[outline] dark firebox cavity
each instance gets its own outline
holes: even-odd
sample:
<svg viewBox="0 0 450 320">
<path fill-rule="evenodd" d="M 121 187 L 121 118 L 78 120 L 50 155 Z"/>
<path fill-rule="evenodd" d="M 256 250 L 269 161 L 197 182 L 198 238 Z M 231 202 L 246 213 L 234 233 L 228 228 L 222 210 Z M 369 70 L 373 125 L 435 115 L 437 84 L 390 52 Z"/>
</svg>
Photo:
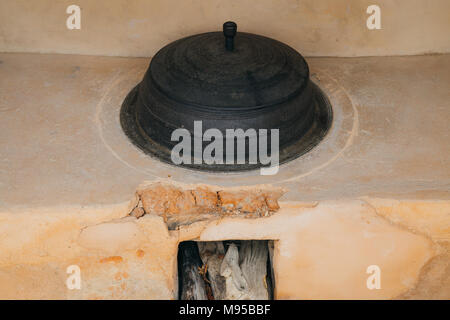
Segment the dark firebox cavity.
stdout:
<svg viewBox="0 0 450 320">
<path fill-rule="evenodd" d="M 219 241 L 203 242 L 187 241 L 180 243 L 178 254 L 178 278 L 179 300 L 270 300 L 274 298 L 274 274 L 272 266 L 273 256 L 273 241 L 263 240 L 229 240 L 225 241 Z"/>
<path fill-rule="evenodd" d="M 280 164 L 291 160 L 309 151 L 325 136 L 331 124 L 332 114 L 330 105 L 324 94 L 309 78 L 309 69 L 305 60 L 297 51 L 285 44 L 263 36 L 238 31 L 235 22 L 225 22 L 222 32 L 210 32 L 187 37 L 171 43 L 160 50 L 153 58 L 143 80 L 126 97 L 121 110 L 121 124 L 124 131 L 132 142 L 144 152 L 165 162 L 173 164 L 172 150 L 181 140 L 171 138 L 175 129 L 186 129 L 191 138 L 189 160 L 178 165 L 194 169 L 212 171 L 238 171 L 255 169 L 265 165 L 258 156 L 255 164 L 250 151 L 250 137 L 257 139 L 257 155 L 261 152 L 260 137 L 266 137 L 266 155 L 278 152 Z M 204 163 L 201 152 L 215 139 L 205 140 L 204 133 L 209 129 L 217 129 L 222 135 L 222 160 L 215 163 Z M 279 150 L 271 150 L 274 129 L 279 131 Z M 241 129 L 249 135 L 235 138 L 226 131 Z M 232 141 L 234 154 L 232 158 L 226 145 L 228 136 Z M 199 146 L 194 144 L 195 137 L 201 141 L 201 151 L 195 153 Z M 201 131 L 195 130 L 195 125 L 201 122 Z M 238 147 L 239 143 L 245 145 L 244 151 Z M 246 160 L 239 164 L 238 156 Z"/>
</svg>

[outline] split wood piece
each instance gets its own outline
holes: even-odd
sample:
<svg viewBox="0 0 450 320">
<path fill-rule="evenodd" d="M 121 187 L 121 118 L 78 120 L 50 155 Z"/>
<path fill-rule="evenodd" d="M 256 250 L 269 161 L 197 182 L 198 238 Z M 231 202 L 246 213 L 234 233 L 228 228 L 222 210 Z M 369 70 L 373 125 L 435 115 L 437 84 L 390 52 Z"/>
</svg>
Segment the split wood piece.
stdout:
<svg viewBox="0 0 450 320">
<path fill-rule="evenodd" d="M 235 243 L 231 243 L 228 248 L 220 269 L 220 273 L 225 279 L 226 286 L 224 300 L 230 300 L 234 299 L 243 300 L 269 300 L 269 289 L 266 282 L 267 272 L 268 250 L 267 241 L 255 241 L 242 241 L 240 251 Z"/>
<path fill-rule="evenodd" d="M 220 273 L 225 279 L 226 287 L 224 300 L 245 300 L 249 299 L 248 292 L 248 285 L 239 266 L 239 253 L 236 244 L 231 243 L 228 248 L 228 249 L 221 266 Z"/>
<path fill-rule="evenodd" d="M 199 251 L 203 264 L 206 268 L 212 291 L 215 300 L 223 300 L 225 297 L 225 278 L 220 275 L 220 268 L 224 258 L 225 254 L 225 250 L 222 241 L 211 241 L 209 242 L 198 242 Z"/>
<path fill-rule="evenodd" d="M 240 250 L 239 251 L 240 265 L 243 275 L 247 282 L 249 291 L 249 299 L 254 300 L 269 300 L 269 287 L 267 283 L 267 273 L 268 251 L 268 246 L 267 241 L 258 241 L 252 240 L 250 241 L 242 241 Z"/>
<path fill-rule="evenodd" d="M 188 241 L 180 243 L 179 248 L 178 256 L 180 284 L 180 300 L 208 300 L 206 292 L 206 286 L 203 277 L 199 272 L 202 266 L 202 261 L 199 255 L 199 251 L 197 245 L 194 241 Z"/>
<path fill-rule="evenodd" d="M 267 279 L 268 279 L 267 283 L 269 291 L 269 298 L 270 300 L 274 299 L 275 291 L 275 277 L 273 265 L 274 265 L 274 241 L 272 240 L 267 242 L 268 248 L 269 253 L 268 266 L 269 273 Z"/>
</svg>

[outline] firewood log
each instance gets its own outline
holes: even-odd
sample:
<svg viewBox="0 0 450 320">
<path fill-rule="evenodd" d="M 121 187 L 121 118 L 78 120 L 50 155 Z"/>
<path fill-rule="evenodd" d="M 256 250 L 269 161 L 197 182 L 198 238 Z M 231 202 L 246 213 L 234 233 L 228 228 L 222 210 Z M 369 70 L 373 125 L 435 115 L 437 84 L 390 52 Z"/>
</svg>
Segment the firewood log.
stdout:
<svg viewBox="0 0 450 320">
<path fill-rule="evenodd" d="M 223 300 L 225 295 L 225 278 L 220 275 L 220 267 L 224 258 L 225 254 L 223 243 L 220 241 L 211 241 L 209 242 L 198 242 L 199 251 L 203 264 L 206 268 L 211 287 L 213 294 L 215 300 Z"/>
<path fill-rule="evenodd" d="M 206 292 L 205 283 L 203 278 L 199 271 L 202 266 L 202 262 L 197 245 L 193 240 L 180 243 L 179 248 L 178 257 L 180 282 L 179 280 L 180 300 L 207 300 L 207 296 Z"/>
</svg>

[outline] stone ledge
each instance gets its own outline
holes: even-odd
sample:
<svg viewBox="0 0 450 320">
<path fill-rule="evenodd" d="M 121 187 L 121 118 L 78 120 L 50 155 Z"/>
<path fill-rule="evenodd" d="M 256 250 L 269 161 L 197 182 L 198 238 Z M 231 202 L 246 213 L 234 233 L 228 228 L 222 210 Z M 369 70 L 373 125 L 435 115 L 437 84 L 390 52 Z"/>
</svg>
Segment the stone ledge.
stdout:
<svg viewBox="0 0 450 320">
<path fill-rule="evenodd" d="M 176 258 L 177 246 L 180 241 L 195 239 L 203 241 L 233 239 L 275 239 L 274 267 L 276 280 L 276 299 L 387 299 L 399 297 L 421 286 L 421 279 L 427 278 L 425 285 L 437 287 L 432 275 L 425 276 L 420 272 L 433 257 L 440 257 L 439 265 L 448 264 L 448 248 L 434 240 L 441 236 L 439 231 L 424 235 L 390 221 L 376 213 L 373 207 L 367 204 L 371 199 L 366 200 L 326 201 L 314 204 L 290 202 L 280 202 L 281 209 L 270 217 L 251 219 L 239 217 L 228 217 L 213 221 L 198 222 L 170 232 L 161 217 L 154 215 L 146 215 L 138 219 L 127 216 L 130 205 L 123 206 L 122 219 L 113 211 L 93 219 L 92 215 L 81 214 L 77 211 L 57 216 L 49 212 L 39 214 L 39 224 L 32 214 L 23 214 L 20 219 L 16 214 L 2 215 L 0 225 L 2 232 L 2 250 L 0 254 L 0 298 L 23 299 L 47 298 L 68 299 L 174 299 L 176 295 Z M 67 278 L 66 268 L 74 263 L 81 268 L 82 290 L 67 290 L 65 282 Z M 374 263 L 381 268 L 381 290 L 368 290 L 366 286 L 366 268 Z M 423 214 L 428 207 L 447 209 L 449 202 L 423 201 L 417 212 Z M 449 298 L 447 287 L 440 290 L 441 297 Z M 391 214 L 401 214 L 402 210 L 394 207 Z M 27 237 L 19 230 L 27 230 Z"/>
</svg>

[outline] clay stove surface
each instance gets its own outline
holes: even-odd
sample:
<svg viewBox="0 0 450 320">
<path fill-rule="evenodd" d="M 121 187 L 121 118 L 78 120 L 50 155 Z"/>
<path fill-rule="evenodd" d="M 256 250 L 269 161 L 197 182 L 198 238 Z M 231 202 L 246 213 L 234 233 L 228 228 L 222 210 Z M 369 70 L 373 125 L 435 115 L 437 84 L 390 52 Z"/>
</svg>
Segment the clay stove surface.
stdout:
<svg viewBox="0 0 450 320">
<path fill-rule="evenodd" d="M 450 199 L 450 103 L 450 55 L 403 57 L 337 58 L 308 58 L 312 79 L 320 85 L 324 82 L 325 91 L 339 108 L 330 142 L 325 142 L 312 153 L 281 167 L 279 175 L 267 177 L 260 176 L 258 171 L 235 175 L 205 174 L 177 168 L 149 159 L 128 142 L 120 129 L 118 118 L 118 110 L 125 95 L 141 79 L 150 59 L 59 55 L 23 54 L 0 54 L 0 128 L 0 211 L 7 212 L 17 209 L 60 206 L 79 207 L 115 204 L 130 200 L 140 182 L 163 178 L 176 181 L 210 183 L 218 185 L 249 185 L 263 183 L 286 187 L 289 191 L 281 200 L 312 201 L 369 196 L 400 199 Z"/>
<path fill-rule="evenodd" d="M 0 54 L 0 298 L 25 299 L 173 299 L 177 297 L 177 277 L 176 260 L 178 243 L 185 240 L 274 239 L 275 299 L 430 298 L 450 299 L 449 245 L 450 235 L 450 126 L 450 55 L 364 58 L 308 58 L 313 80 L 327 93 L 334 108 L 334 123 L 327 137 L 310 153 L 281 167 L 278 175 L 264 177 L 255 172 L 216 175 L 189 171 L 163 164 L 144 155 L 132 145 L 121 131 L 118 112 L 124 97 L 141 79 L 150 59 L 28 54 Z M 280 201 L 280 209 L 271 216 L 253 219 L 238 217 L 192 223 L 178 230 L 169 230 L 160 215 L 147 214 L 138 219 L 127 215 L 136 203 L 135 192 L 139 184 L 161 179 L 177 182 L 243 187 L 248 185 L 265 184 L 288 189 Z M 68 290 L 66 268 L 70 265 L 80 266 L 84 286 L 79 290 Z M 367 267 L 376 264 L 381 270 L 381 288 L 373 291 L 367 287 Z"/>
</svg>

